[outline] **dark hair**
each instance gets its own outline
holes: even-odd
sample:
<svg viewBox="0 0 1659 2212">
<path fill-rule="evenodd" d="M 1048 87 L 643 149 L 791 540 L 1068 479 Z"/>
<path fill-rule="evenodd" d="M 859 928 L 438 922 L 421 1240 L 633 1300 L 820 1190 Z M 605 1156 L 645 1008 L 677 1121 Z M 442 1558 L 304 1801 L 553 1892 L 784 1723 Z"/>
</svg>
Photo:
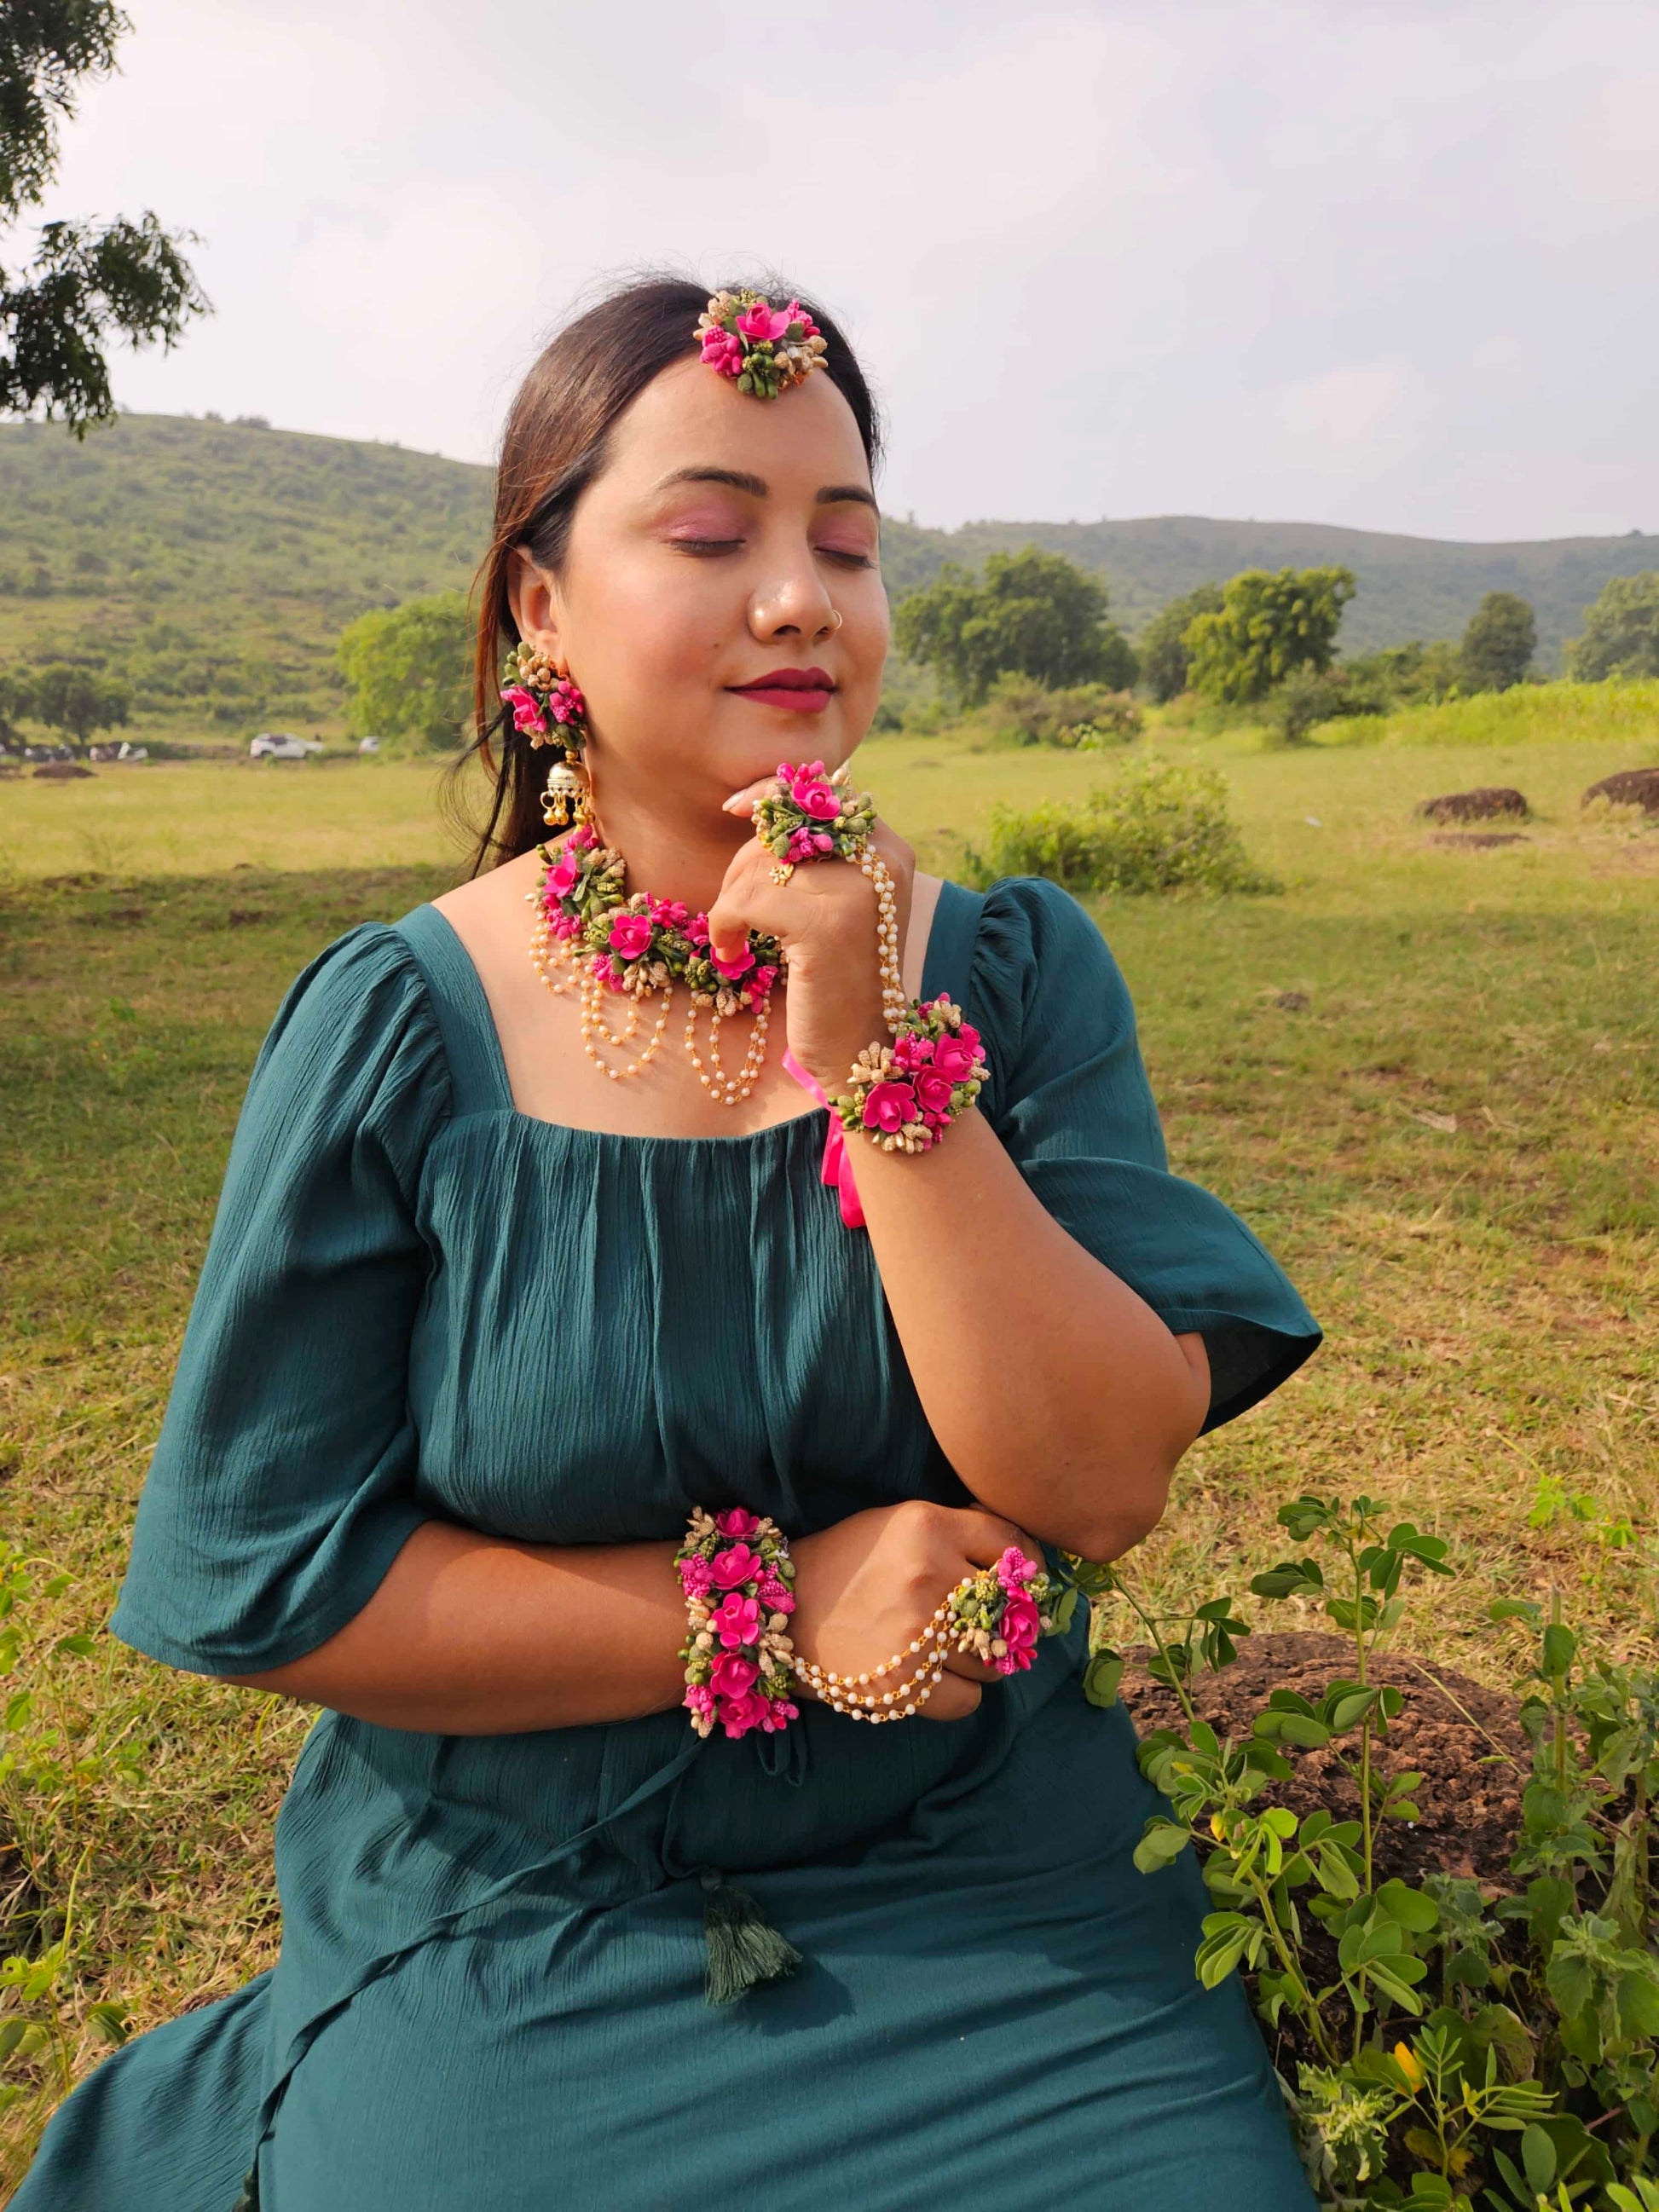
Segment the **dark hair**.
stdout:
<svg viewBox="0 0 1659 2212">
<path fill-rule="evenodd" d="M 507 417 L 498 462 L 492 536 L 474 585 L 478 610 L 474 676 L 475 738 L 464 758 L 479 757 L 493 781 L 493 802 L 473 858 L 472 873 L 530 851 L 545 833 L 538 790 L 544 765 L 501 705 L 496 694 L 502 654 L 519 637 L 509 600 L 514 552 L 522 546 L 541 568 L 556 573 L 566 553 L 575 503 L 604 467 L 611 429 L 625 410 L 661 371 L 691 355 L 696 323 L 710 295 L 702 284 L 672 276 L 651 276 L 629 283 L 568 324 L 541 354 L 523 381 Z M 880 451 L 881 428 L 871 392 L 845 335 L 817 304 L 805 301 L 827 341 L 826 373 L 851 407 L 872 473 Z M 752 286 L 775 302 L 802 298 L 798 289 L 771 276 Z"/>
</svg>

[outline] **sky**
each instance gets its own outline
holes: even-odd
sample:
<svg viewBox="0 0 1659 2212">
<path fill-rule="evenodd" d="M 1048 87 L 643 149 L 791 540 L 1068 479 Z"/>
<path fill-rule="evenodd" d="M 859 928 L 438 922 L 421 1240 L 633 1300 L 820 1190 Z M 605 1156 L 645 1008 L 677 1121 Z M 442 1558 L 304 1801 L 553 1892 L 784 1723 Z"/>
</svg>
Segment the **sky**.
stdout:
<svg viewBox="0 0 1659 2212">
<path fill-rule="evenodd" d="M 629 270 L 669 264 L 714 283 L 757 268 L 781 268 L 848 328 L 890 417 L 884 503 L 927 524 L 1188 514 L 1328 522 L 1446 538 L 1500 539 L 1659 529 L 1659 9 L 1649 0 L 1168 0 L 1012 8 L 976 0 L 131 0 L 119 75 L 83 94 L 47 214 L 155 212 L 200 237 L 192 258 L 216 311 L 173 351 L 118 357 L 117 398 L 137 411 L 264 414 L 277 425 L 487 460 L 514 382 L 564 313 Z"/>
</svg>

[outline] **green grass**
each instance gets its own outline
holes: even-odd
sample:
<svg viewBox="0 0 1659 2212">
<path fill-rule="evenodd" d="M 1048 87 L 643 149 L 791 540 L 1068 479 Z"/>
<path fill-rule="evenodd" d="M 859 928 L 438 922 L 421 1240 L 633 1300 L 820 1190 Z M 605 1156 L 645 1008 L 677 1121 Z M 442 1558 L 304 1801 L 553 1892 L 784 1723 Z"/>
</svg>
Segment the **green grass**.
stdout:
<svg viewBox="0 0 1659 2212">
<path fill-rule="evenodd" d="M 1195 1449 L 1142 1571 L 1174 1596 L 1232 1588 L 1282 1550 L 1273 1506 L 1303 1487 L 1376 1493 L 1448 1537 L 1474 1569 L 1416 1628 L 1416 1648 L 1500 1680 L 1513 1654 L 1477 1617 L 1484 1594 L 1551 1590 L 1619 1650 L 1652 1638 L 1659 1417 L 1659 996 L 1653 989 L 1659 830 L 1578 811 L 1586 782 L 1653 756 L 1633 735 L 1416 749 L 1390 745 L 1263 753 L 1164 731 L 1148 746 L 1224 767 L 1249 853 L 1287 885 L 1270 899 L 1097 902 L 1095 909 L 1131 981 L 1176 1166 L 1235 1203 L 1285 1261 L 1330 1334 L 1320 1358 L 1273 1401 Z M 0 1476 L 10 1539 L 75 1577 L 40 1617 L 54 1633 L 102 1623 L 111 1606 L 249 1063 L 286 983 L 319 945 L 366 915 L 394 916 L 453 878 L 455 850 L 435 817 L 429 767 L 372 762 L 265 770 L 208 763 L 107 772 L 81 784 L 0 784 L 0 1173 L 9 1196 L 0 1261 Z M 270 1699 L 157 1668 L 106 1638 L 50 1669 L 53 1725 L 85 1769 L 29 1794 L 0 1783 L 0 1902 L 27 1942 L 40 1899 L 61 1901 L 82 1857 L 71 2023 L 76 2067 L 97 2057 L 84 2008 L 112 1996 L 143 2027 L 246 1979 L 275 1954 L 270 1826 L 308 1715 Z M 939 866 L 999 799 L 1022 805 L 1083 793 L 1113 759 L 890 738 L 860 757 L 885 813 Z M 1410 809 L 1433 792 L 1496 779 L 1520 783 L 1535 808 L 1524 844 L 1486 851 L 1433 846 Z M 30 2122 L 10 2118 L 14 2168 Z"/>
<path fill-rule="evenodd" d="M 1314 740 L 1327 746 L 1352 744 L 1448 747 L 1530 745 L 1540 742 L 1600 744 L 1613 740 L 1629 743 L 1642 750 L 1642 766 L 1659 762 L 1659 680 L 1587 684 L 1558 681 L 1408 708 L 1380 717 L 1353 717 L 1319 726 Z"/>
</svg>

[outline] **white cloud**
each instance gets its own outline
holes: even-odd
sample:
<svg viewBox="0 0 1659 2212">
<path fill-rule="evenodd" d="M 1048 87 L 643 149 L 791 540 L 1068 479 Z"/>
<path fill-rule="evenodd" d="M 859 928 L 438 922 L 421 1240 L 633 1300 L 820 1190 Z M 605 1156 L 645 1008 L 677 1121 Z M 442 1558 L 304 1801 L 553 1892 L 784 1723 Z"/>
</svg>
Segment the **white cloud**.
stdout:
<svg viewBox="0 0 1659 2212">
<path fill-rule="evenodd" d="M 596 9 L 576 0 L 136 0 L 122 77 L 90 93 L 67 141 L 64 210 L 155 208 L 204 234 L 198 264 L 219 312 L 173 356 L 122 362 L 117 390 L 134 407 L 264 412 L 283 423 L 485 457 L 513 379 L 547 325 L 602 272 L 669 259 L 715 276 L 757 260 L 797 272 L 844 313 L 892 408 L 889 501 L 933 520 L 1212 510 L 1501 537 L 1659 521 L 1659 466 L 1649 390 L 1659 317 L 1651 277 L 1659 176 L 1650 121 L 1659 78 L 1659 14 L 1624 0 L 1443 0 L 1430 5 L 1075 0 L 1020 17 L 980 0 L 799 0 L 763 16 L 729 0 Z"/>
</svg>

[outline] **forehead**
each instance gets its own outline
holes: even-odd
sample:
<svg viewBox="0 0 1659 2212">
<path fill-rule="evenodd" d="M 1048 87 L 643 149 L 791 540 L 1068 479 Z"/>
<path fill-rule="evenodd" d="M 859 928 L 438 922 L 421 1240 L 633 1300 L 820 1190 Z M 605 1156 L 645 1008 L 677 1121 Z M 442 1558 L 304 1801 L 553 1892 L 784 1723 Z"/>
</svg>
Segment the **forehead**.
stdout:
<svg viewBox="0 0 1659 2212">
<path fill-rule="evenodd" d="M 855 418 L 845 398 L 827 374 L 820 373 L 771 400 L 752 398 L 693 356 L 658 374 L 621 416 L 613 431 L 605 476 L 615 479 L 618 489 L 645 489 L 676 471 L 694 466 L 716 467 L 758 475 L 775 489 L 804 488 L 810 493 L 831 483 L 871 485 L 870 473 Z"/>
</svg>

